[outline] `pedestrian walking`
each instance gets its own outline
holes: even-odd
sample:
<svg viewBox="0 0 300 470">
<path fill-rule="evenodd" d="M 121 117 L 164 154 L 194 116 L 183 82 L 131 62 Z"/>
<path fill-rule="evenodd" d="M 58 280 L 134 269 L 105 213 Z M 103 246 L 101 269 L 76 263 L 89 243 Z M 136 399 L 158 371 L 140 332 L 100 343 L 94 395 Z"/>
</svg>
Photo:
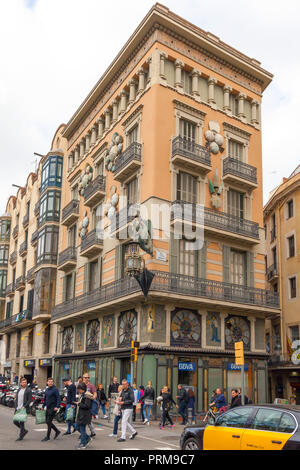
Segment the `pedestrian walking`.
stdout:
<svg viewBox="0 0 300 470">
<path fill-rule="evenodd" d="M 142 398 L 143 406 L 144 424 L 150 425 L 151 410 L 154 404 L 155 394 L 154 388 L 152 386 L 152 382 L 148 380 L 147 386 L 145 390 Z M 147 411 L 148 413 L 148 419 L 147 416 Z"/>
<path fill-rule="evenodd" d="M 108 401 L 103 388 L 103 384 L 98 384 L 97 395 L 97 399 L 99 403 L 103 414 L 103 418 L 106 419 L 109 417 L 106 414 L 106 405 L 107 401 Z"/>
<path fill-rule="evenodd" d="M 77 388 L 78 393 L 79 395 L 79 399 L 76 403 L 77 407 L 77 413 L 76 420 L 77 428 L 80 433 L 80 444 L 75 449 L 85 449 L 91 440 L 91 437 L 87 435 L 86 430 L 86 426 L 90 424 L 92 418 L 91 409 L 94 398 L 93 394 L 87 391 L 87 387 L 85 383 L 80 383 Z"/>
<path fill-rule="evenodd" d="M 31 413 L 30 412 L 30 404 L 32 400 L 32 395 L 31 388 L 28 386 L 26 378 L 22 378 L 20 383 L 20 387 L 17 392 L 14 403 L 15 411 L 22 409 L 26 409 L 27 414 Z M 25 423 L 21 422 L 13 422 L 20 430 L 19 437 L 16 441 L 22 441 L 28 432 L 25 428 Z"/>
<path fill-rule="evenodd" d="M 81 377 L 80 375 L 75 383 L 76 390 L 78 387 L 78 385 L 82 383 L 83 381 L 82 375 Z"/>
<path fill-rule="evenodd" d="M 115 400 L 115 406 L 113 411 L 114 417 L 114 425 L 112 434 L 109 435 L 109 437 L 117 437 L 118 429 L 118 424 L 122 417 L 121 405 L 120 404 L 121 399 L 122 385 L 119 385 L 118 391 L 118 395 Z"/>
<path fill-rule="evenodd" d="M 239 394 L 237 389 L 232 389 L 231 393 L 232 397 L 230 408 L 234 408 L 240 406 L 241 406 L 241 396 Z"/>
<path fill-rule="evenodd" d="M 185 388 L 183 388 L 181 384 L 178 384 L 178 394 L 176 397 L 178 400 L 179 413 L 182 417 L 183 422 L 179 424 L 184 425 L 185 425 L 187 421 L 187 410 L 188 396 L 187 392 Z"/>
<path fill-rule="evenodd" d="M 144 410 L 143 412 L 144 404 L 142 399 L 143 397 L 145 388 L 142 384 L 139 388 L 138 395 L 138 403 L 139 403 L 141 407 L 140 410 L 141 416 L 141 420 L 143 423 L 145 419 L 144 416 Z"/>
<path fill-rule="evenodd" d="M 176 404 L 172 397 L 171 393 L 168 391 L 168 387 L 164 386 L 162 390 L 162 395 L 161 393 L 162 401 L 162 414 L 163 412 L 162 419 L 162 423 L 160 427 L 160 429 L 164 429 L 167 420 L 170 422 L 171 428 L 175 428 L 172 420 L 169 414 L 169 412 L 171 408 L 171 403 L 173 403 L 176 407 Z"/>
<path fill-rule="evenodd" d="M 132 388 L 133 388 L 134 395 L 133 412 L 133 422 L 137 421 L 136 420 L 136 409 L 138 402 L 138 392 L 136 383 L 134 383 Z"/>
<path fill-rule="evenodd" d="M 112 383 L 109 385 L 108 394 L 108 401 L 112 400 L 111 399 L 111 394 L 114 393 L 118 393 L 118 391 L 120 384 L 118 382 L 118 378 L 115 376 L 114 375 Z"/>
<path fill-rule="evenodd" d="M 54 417 L 60 406 L 61 398 L 58 390 L 54 384 L 53 378 L 48 378 L 47 382 L 47 386 L 45 393 L 43 407 L 46 411 L 46 423 L 48 428 L 46 437 L 41 442 L 50 441 L 51 429 L 55 432 L 54 440 L 59 436 L 60 432 L 53 423 Z"/>
<path fill-rule="evenodd" d="M 190 388 L 187 393 L 188 397 L 187 410 L 191 409 L 192 411 L 192 424 L 195 424 L 195 395 L 194 391 Z"/>
<path fill-rule="evenodd" d="M 67 377 L 63 379 L 64 386 L 67 388 L 67 399 L 66 397 L 67 402 L 65 418 L 66 420 L 68 409 L 72 408 L 73 410 L 73 414 L 74 418 L 72 421 L 68 420 L 67 423 L 67 431 L 62 435 L 70 435 L 72 426 L 73 426 L 73 434 L 76 430 L 75 419 L 75 410 L 76 404 L 75 406 L 76 398 L 76 388 L 75 384 L 73 384 L 70 377 Z"/>
<path fill-rule="evenodd" d="M 138 433 L 132 426 L 129 421 L 132 415 L 133 409 L 134 396 L 133 389 L 129 385 L 128 381 L 125 378 L 122 382 L 122 389 L 119 404 L 121 405 L 122 417 L 122 434 L 120 439 L 118 439 L 118 442 L 122 442 L 126 441 L 126 433 L 127 427 L 131 434 L 129 439 L 134 439 Z"/>
<path fill-rule="evenodd" d="M 85 373 L 83 376 L 83 382 L 86 386 L 86 391 L 92 394 L 95 401 L 97 398 L 97 394 L 96 387 L 90 382 L 88 373 Z M 91 421 L 88 425 L 89 429 L 91 433 L 90 438 L 97 436 L 94 428 L 92 424 L 92 422 Z"/>
</svg>

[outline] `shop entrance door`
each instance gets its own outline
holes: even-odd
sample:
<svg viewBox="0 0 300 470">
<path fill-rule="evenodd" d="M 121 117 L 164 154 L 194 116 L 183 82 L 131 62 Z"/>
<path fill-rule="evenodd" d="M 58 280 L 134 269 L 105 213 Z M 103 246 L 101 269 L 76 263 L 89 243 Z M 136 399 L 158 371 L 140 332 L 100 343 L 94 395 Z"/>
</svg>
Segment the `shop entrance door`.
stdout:
<svg viewBox="0 0 300 470">
<path fill-rule="evenodd" d="M 31 370 L 31 374 L 24 374 L 24 378 L 28 379 L 27 380 L 27 384 L 29 385 L 30 383 L 31 385 L 34 379 L 34 369 L 29 369 Z"/>
<path fill-rule="evenodd" d="M 131 366 L 129 357 L 124 359 L 121 359 L 121 365 L 120 372 L 121 370 L 120 384 L 123 379 L 128 379 L 128 377 L 130 374 L 130 370 Z"/>
</svg>

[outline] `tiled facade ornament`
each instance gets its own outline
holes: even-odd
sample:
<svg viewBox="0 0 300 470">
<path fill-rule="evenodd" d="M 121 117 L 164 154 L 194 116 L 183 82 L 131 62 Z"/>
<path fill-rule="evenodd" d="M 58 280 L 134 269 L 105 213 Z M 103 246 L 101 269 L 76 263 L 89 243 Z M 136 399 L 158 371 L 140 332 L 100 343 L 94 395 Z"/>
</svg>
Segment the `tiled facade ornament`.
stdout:
<svg viewBox="0 0 300 470">
<path fill-rule="evenodd" d="M 221 207 L 221 196 L 220 198 L 223 188 L 223 183 L 219 184 L 219 180 L 218 169 L 216 169 L 214 178 L 213 183 L 209 179 L 209 188 L 211 195 L 211 205 L 216 209 L 220 209 Z"/>
<path fill-rule="evenodd" d="M 117 193 L 117 187 L 114 185 L 113 185 L 110 190 L 110 199 L 108 199 L 105 206 L 104 215 L 106 215 L 111 220 L 116 213 L 116 212 L 119 200 L 119 196 Z"/>
</svg>

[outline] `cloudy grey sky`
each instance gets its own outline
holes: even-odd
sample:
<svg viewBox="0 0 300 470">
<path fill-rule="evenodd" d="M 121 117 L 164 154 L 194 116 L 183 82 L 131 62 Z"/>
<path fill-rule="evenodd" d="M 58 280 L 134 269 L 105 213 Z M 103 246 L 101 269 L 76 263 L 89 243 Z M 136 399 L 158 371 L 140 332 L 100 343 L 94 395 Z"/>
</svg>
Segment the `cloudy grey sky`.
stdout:
<svg viewBox="0 0 300 470">
<path fill-rule="evenodd" d="M 106 2 L 99 0 L 0 0 L 1 27 L 0 32 L 1 55 L 0 68 L 0 213 L 4 212 L 8 196 L 16 193 L 11 184 L 25 185 L 27 172 L 35 170 L 35 159 L 33 152 L 44 154 L 49 150 L 54 132 L 62 122 L 66 123 L 108 66 L 153 4 L 155 0 L 117 0 Z M 173 11 L 202 28 L 215 34 L 230 45 L 262 62 L 262 66 L 274 74 L 274 80 L 264 94 L 263 125 L 264 199 L 266 203 L 269 191 L 279 184 L 283 176 L 288 176 L 299 163 L 299 152 L 296 148 L 296 137 L 300 130 L 300 79 L 299 40 L 300 1 L 296 0 L 233 0 L 206 2 L 202 0 L 166 0 L 162 2 Z"/>
</svg>

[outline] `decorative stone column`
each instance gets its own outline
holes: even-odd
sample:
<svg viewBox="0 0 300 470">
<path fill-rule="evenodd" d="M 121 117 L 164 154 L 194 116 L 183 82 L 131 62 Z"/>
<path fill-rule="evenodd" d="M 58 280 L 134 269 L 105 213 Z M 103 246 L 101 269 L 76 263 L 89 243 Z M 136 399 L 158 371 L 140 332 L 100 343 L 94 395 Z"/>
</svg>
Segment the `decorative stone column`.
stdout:
<svg viewBox="0 0 300 470">
<path fill-rule="evenodd" d="M 259 104 L 260 103 L 256 100 L 252 100 L 251 105 L 251 123 L 254 124 L 258 124 L 257 112 L 257 108 Z"/>
<path fill-rule="evenodd" d="M 168 54 L 162 51 L 160 53 L 160 83 L 164 85 L 167 85 L 167 80 L 165 74 L 165 61 L 168 57 Z"/>
<path fill-rule="evenodd" d="M 74 164 L 74 156 L 73 152 L 71 152 L 68 159 L 68 169 L 69 171 L 73 168 Z"/>
<path fill-rule="evenodd" d="M 101 139 L 103 135 L 104 131 L 104 118 L 102 117 L 100 117 L 97 122 L 98 126 L 98 132 L 97 139 Z"/>
<path fill-rule="evenodd" d="M 122 90 L 120 93 L 121 104 L 120 105 L 120 114 L 122 114 L 126 111 L 127 101 L 127 94 L 125 90 Z"/>
<path fill-rule="evenodd" d="M 79 153 L 80 159 L 83 157 L 85 150 L 85 140 L 83 137 L 80 142 L 80 155 Z"/>
<path fill-rule="evenodd" d="M 136 81 L 137 80 L 131 79 L 128 84 L 130 90 L 129 93 L 129 97 L 128 104 L 132 104 L 135 101 L 136 97 Z"/>
<path fill-rule="evenodd" d="M 213 78 L 214 77 L 209 77 L 208 82 L 208 103 L 211 105 L 216 105 L 215 98 L 215 92 L 214 94 L 215 87 L 216 82 L 217 84 L 217 79 Z"/>
<path fill-rule="evenodd" d="M 118 103 L 117 99 L 114 99 L 112 103 L 113 107 L 112 123 L 113 122 L 114 123 L 117 121 L 118 117 Z"/>
<path fill-rule="evenodd" d="M 110 109 L 106 109 L 105 114 L 105 130 L 108 130 L 110 128 L 111 124 L 111 113 Z"/>
<path fill-rule="evenodd" d="M 76 165 L 79 159 L 80 151 L 78 144 L 75 149 L 74 156 L 74 164 Z"/>
<path fill-rule="evenodd" d="M 245 117 L 244 108 L 244 100 L 246 99 L 246 95 L 242 93 L 239 93 L 238 96 L 238 117 L 243 120 L 244 120 L 246 116 Z"/>
<path fill-rule="evenodd" d="M 195 99 L 199 101 L 200 101 L 199 84 L 199 77 L 201 76 L 201 72 L 196 69 L 193 69 L 191 74 L 192 76 L 192 94 Z"/>
<path fill-rule="evenodd" d="M 90 149 L 90 143 L 91 137 L 90 132 L 88 132 L 85 137 L 85 153 L 88 153 Z"/>
<path fill-rule="evenodd" d="M 137 72 L 138 78 L 139 76 L 138 89 L 138 94 L 142 93 L 144 91 L 145 87 L 145 71 L 143 67 L 141 67 Z"/>
<path fill-rule="evenodd" d="M 184 64 L 182 61 L 178 60 L 176 60 L 175 63 L 175 86 L 178 92 L 179 92 L 183 94 L 182 73 L 182 70 L 184 66 Z"/>
<path fill-rule="evenodd" d="M 226 84 L 223 88 L 224 94 L 224 101 L 223 110 L 226 112 L 231 112 L 230 103 L 230 94 L 232 91 L 232 87 L 231 87 L 227 85 Z"/>
<path fill-rule="evenodd" d="M 95 125 L 92 127 L 91 136 L 91 140 L 90 145 L 93 146 L 95 145 L 97 137 L 97 129 Z"/>
<path fill-rule="evenodd" d="M 149 56 L 146 61 L 146 63 L 147 63 L 149 67 L 149 71 L 147 83 L 148 84 L 150 85 L 151 84 L 151 80 L 153 75 L 153 63 L 152 56 Z"/>
</svg>

